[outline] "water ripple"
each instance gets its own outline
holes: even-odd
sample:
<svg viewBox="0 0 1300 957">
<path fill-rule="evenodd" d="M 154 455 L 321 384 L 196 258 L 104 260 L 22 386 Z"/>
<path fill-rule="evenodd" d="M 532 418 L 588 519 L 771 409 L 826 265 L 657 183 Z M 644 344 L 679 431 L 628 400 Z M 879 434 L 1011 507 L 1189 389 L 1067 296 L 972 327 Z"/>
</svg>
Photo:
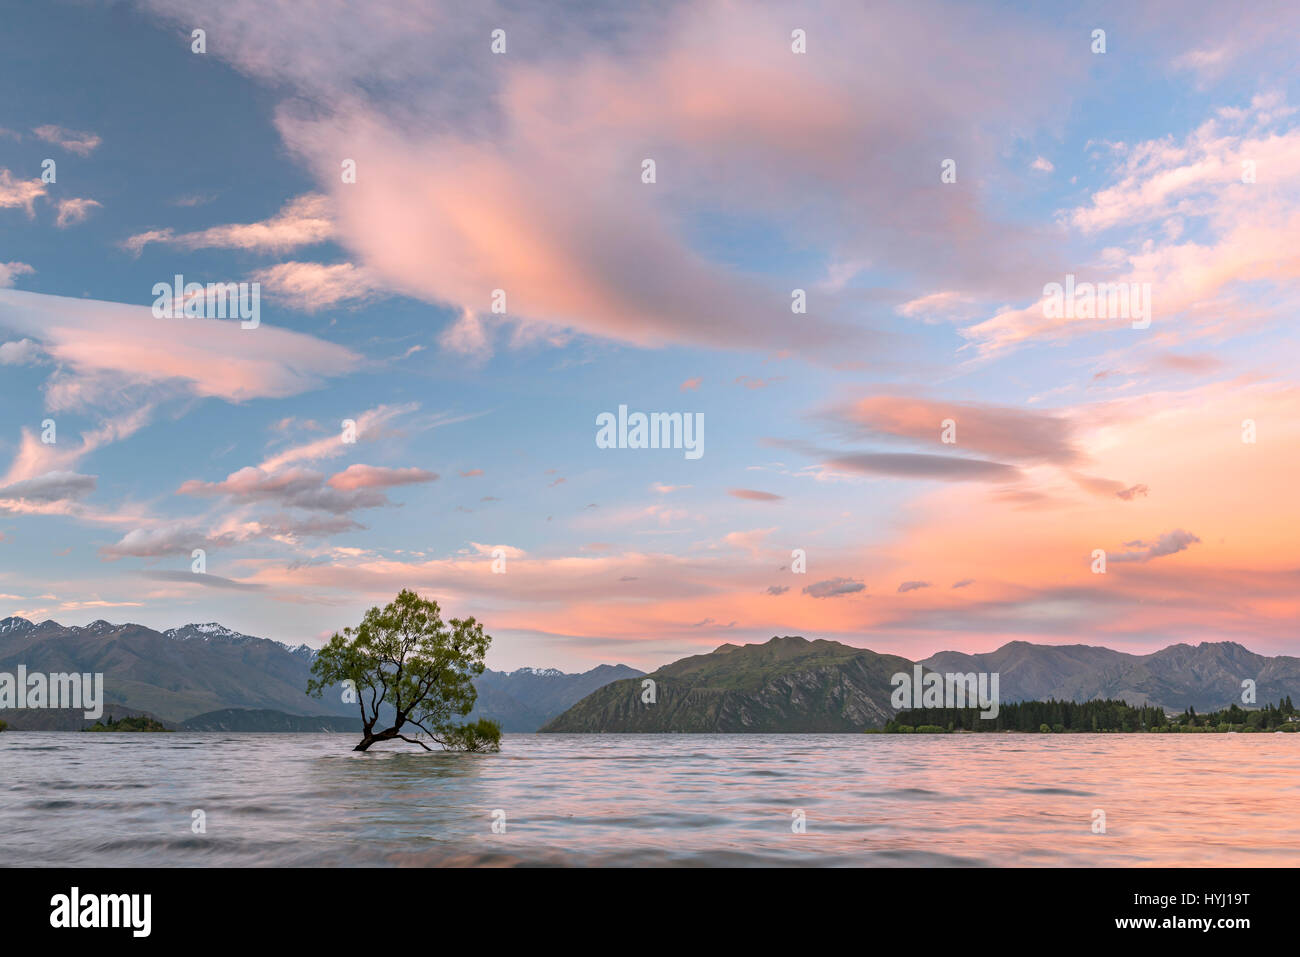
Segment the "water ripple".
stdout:
<svg viewBox="0 0 1300 957">
<path fill-rule="evenodd" d="M 358 755 L 342 735 L 195 734 L 98 736 L 11 732 L 0 736 L 0 815 L 8 865 L 115 866 L 638 866 L 1051 866 L 1055 865 L 1300 866 L 1300 826 L 1294 814 L 1300 735 L 1095 736 L 669 735 L 507 735 L 500 755 L 454 755 L 388 748 Z M 1105 813 L 1105 833 L 1094 832 L 1097 810 Z"/>
</svg>

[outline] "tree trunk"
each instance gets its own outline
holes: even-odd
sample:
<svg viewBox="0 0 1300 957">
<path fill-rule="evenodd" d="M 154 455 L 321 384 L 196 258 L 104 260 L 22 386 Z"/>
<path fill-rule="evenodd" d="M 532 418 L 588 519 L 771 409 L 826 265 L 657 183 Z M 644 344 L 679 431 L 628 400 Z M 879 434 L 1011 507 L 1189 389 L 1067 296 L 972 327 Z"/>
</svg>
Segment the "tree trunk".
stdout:
<svg viewBox="0 0 1300 957">
<path fill-rule="evenodd" d="M 372 734 L 368 729 L 364 732 L 362 741 L 354 748 L 354 751 L 365 752 L 374 744 L 381 741 L 390 740 L 398 736 L 400 729 L 400 725 L 388 729 L 377 734 Z"/>
</svg>

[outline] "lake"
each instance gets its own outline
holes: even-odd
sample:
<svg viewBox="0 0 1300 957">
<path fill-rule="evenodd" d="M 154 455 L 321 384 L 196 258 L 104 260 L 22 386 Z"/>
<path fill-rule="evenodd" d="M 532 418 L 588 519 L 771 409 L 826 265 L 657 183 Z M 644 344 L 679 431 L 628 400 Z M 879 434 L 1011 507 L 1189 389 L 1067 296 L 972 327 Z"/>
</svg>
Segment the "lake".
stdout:
<svg viewBox="0 0 1300 957">
<path fill-rule="evenodd" d="M 1108 735 L 505 735 L 500 755 L 426 753 L 407 745 L 356 755 L 350 735 L 240 734 L 72 734 L 0 733 L 0 863 L 10 865 L 118 866 L 577 865 L 802 865 L 895 866 L 1064 865 L 1300 866 L 1300 734 Z M 206 834 L 191 832 L 195 810 L 203 811 Z M 1105 833 L 1094 833 L 1094 810 L 1105 813 Z M 793 833 L 796 811 L 803 811 L 804 833 Z"/>
</svg>

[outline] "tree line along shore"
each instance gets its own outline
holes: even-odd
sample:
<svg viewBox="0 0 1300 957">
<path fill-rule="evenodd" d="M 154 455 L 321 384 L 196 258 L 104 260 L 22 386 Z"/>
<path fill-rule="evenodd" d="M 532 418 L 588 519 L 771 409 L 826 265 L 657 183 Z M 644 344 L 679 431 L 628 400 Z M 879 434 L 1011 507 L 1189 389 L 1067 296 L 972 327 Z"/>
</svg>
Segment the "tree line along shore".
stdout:
<svg viewBox="0 0 1300 957">
<path fill-rule="evenodd" d="M 1300 732 L 1300 718 L 1288 694 L 1276 706 L 1268 704 L 1258 709 L 1243 709 L 1234 704 L 1228 708 L 1199 715 L 1192 707 L 1177 715 L 1167 714 L 1163 708 L 1152 706 L 1133 706 L 1121 700 L 1099 700 L 1080 703 L 1069 701 L 1026 701 L 1000 705 L 998 714 L 991 718 L 982 717 L 980 708 L 924 708 L 901 711 L 880 730 L 873 729 L 867 733 L 946 733 L 969 732 L 1081 733 L 1165 733 Z"/>
</svg>

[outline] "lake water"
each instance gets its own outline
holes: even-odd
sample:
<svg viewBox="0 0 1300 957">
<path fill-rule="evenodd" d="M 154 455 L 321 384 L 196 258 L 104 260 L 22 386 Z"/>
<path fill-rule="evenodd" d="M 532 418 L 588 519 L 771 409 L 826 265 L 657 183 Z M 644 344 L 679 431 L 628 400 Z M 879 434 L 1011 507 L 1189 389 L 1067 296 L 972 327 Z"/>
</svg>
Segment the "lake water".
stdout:
<svg viewBox="0 0 1300 957">
<path fill-rule="evenodd" d="M 308 865 L 960 865 L 1300 866 L 1300 735 L 1262 734 L 1210 735 L 506 735 L 498 755 L 455 755 L 394 748 L 356 755 L 348 735 L 202 734 L 107 734 L 0 733 L 0 863 L 12 865 L 129 866 Z M 191 833 L 192 811 L 205 812 L 206 834 Z M 804 811 L 806 833 L 791 832 L 795 810 Z M 1093 833 L 1094 810 L 1105 811 L 1105 834 Z M 495 810 L 504 811 L 505 833 L 492 833 Z"/>
</svg>

